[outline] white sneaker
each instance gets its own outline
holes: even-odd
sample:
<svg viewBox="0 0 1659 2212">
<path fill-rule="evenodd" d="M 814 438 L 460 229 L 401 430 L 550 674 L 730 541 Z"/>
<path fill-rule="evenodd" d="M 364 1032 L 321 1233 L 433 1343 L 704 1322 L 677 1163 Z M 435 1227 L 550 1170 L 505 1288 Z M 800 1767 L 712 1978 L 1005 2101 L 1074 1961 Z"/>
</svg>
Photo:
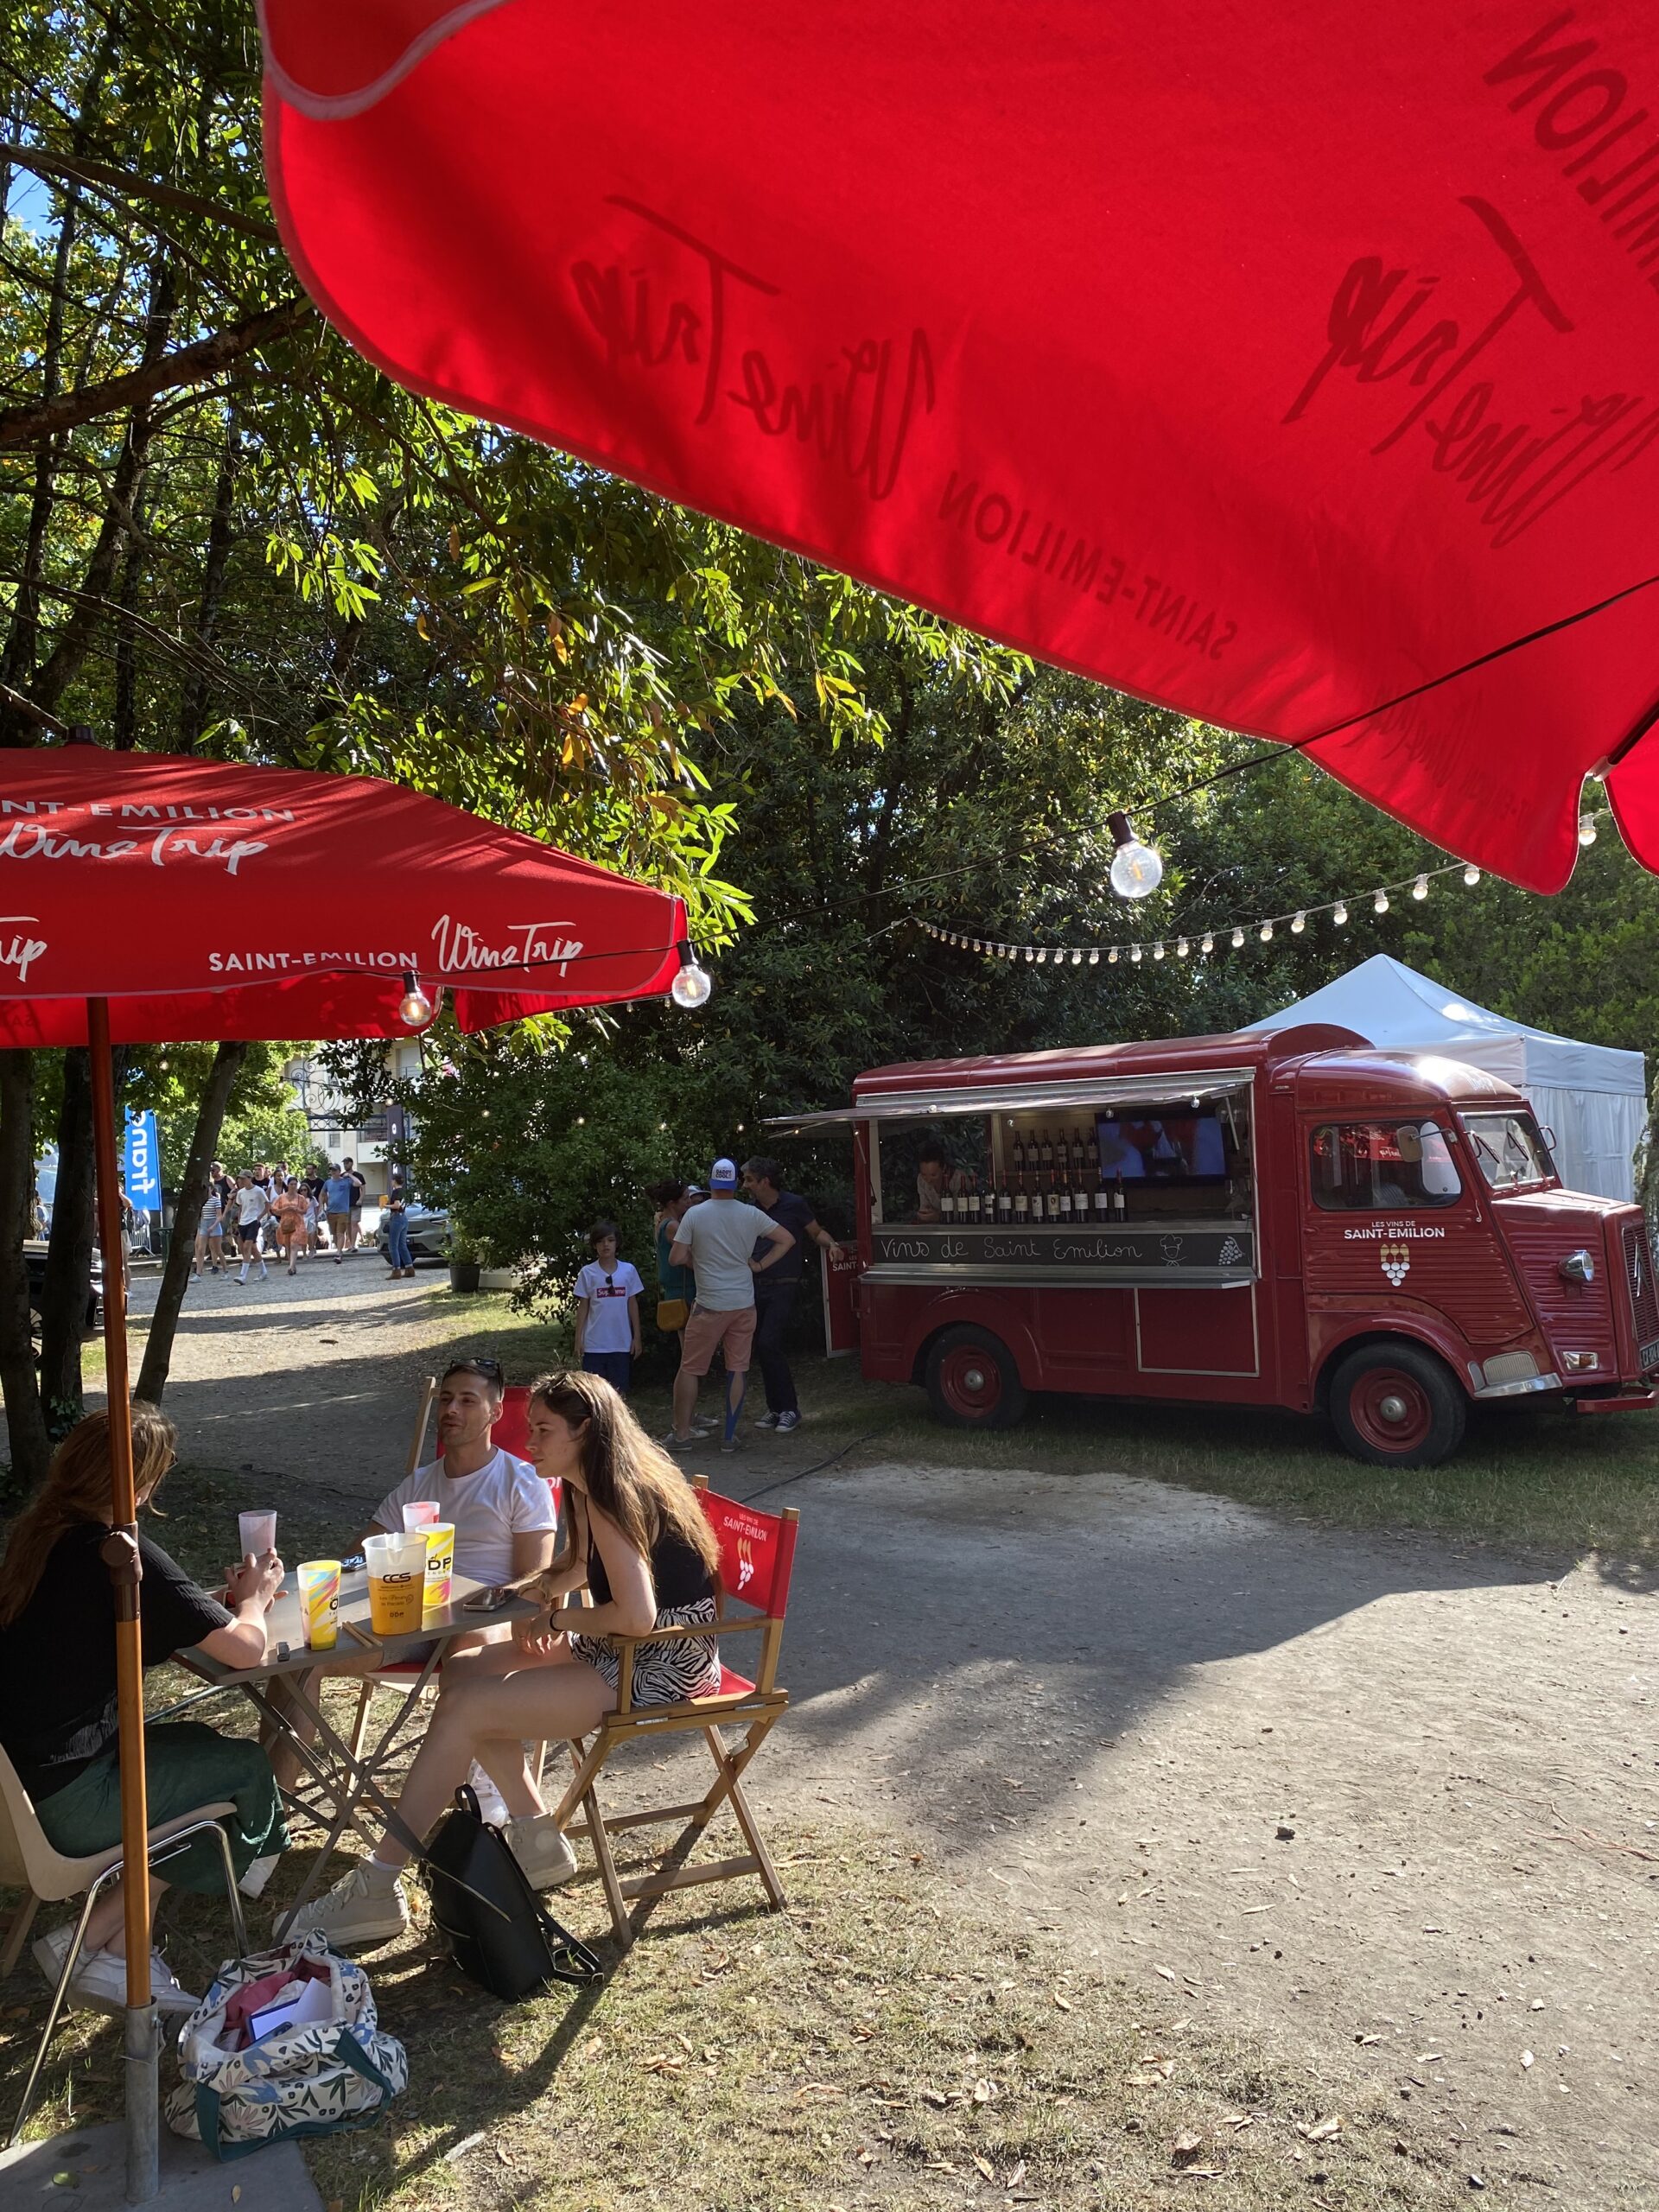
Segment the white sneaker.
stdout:
<svg viewBox="0 0 1659 2212">
<path fill-rule="evenodd" d="M 470 1768 L 467 1779 L 477 1799 L 480 1817 L 486 1824 L 499 1827 L 506 1827 L 511 1817 L 497 1785 L 478 1763 L 474 1762 Z"/>
<path fill-rule="evenodd" d="M 262 1897 L 272 1873 L 279 1862 L 279 1854 L 271 1853 L 252 1860 L 238 1880 L 238 1887 L 241 1893 L 252 1900 Z"/>
<path fill-rule="evenodd" d="M 578 1862 L 568 1840 L 548 1813 L 507 1822 L 503 1832 L 511 1851 L 533 1890 L 544 1891 L 569 1880 L 578 1872 Z"/>
<path fill-rule="evenodd" d="M 383 1886 L 372 1885 L 366 1861 L 361 1861 L 321 1897 L 308 1904 L 288 1926 L 283 1926 L 283 1915 L 276 1916 L 283 1942 L 295 1942 L 321 1929 L 333 1943 L 343 1946 L 375 1944 L 397 1939 L 408 1929 L 410 1916 L 400 1878 Z"/>
<path fill-rule="evenodd" d="M 82 1952 L 67 1993 L 71 2004 L 118 2013 L 126 2008 L 126 1962 L 124 1956 L 104 1949 Z M 150 1955 L 151 1997 L 162 2012 L 182 2015 L 195 2011 L 201 1999 L 184 1990 L 158 1950 Z M 48 1985 L 55 1990 L 73 1936 L 73 1927 L 67 1924 L 36 1940 L 30 1948 Z"/>
</svg>

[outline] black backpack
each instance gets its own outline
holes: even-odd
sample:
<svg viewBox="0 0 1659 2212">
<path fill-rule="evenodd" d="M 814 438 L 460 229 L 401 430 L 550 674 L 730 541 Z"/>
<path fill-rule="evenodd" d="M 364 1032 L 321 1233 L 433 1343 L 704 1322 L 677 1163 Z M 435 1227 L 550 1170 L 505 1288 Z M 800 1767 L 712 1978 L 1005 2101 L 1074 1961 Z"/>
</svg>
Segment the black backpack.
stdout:
<svg viewBox="0 0 1659 2212">
<path fill-rule="evenodd" d="M 481 1821 L 475 1793 L 465 1784 L 456 1790 L 456 1809 L 448 1814 L 423 1853 L 435 1921 L 447 1939 L 457 1965 L 465 1974 L 499 1998 L 514 2001 L 554 1980 L 588 1986 L 603 1979 L 596 1956 L 544 1910 L 500 1831 Z"/>
</svg>

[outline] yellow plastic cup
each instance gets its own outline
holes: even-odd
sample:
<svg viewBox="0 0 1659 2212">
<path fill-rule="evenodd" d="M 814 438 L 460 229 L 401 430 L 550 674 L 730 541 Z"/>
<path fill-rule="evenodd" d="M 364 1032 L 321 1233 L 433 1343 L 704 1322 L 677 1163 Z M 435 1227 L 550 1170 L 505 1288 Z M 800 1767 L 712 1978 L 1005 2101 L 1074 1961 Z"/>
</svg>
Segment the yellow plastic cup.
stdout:
<svg viewBox="0 0 1659 2212">
<path fill-rule="evenodd" d="M 417 1531 L 370 1536 L 365 1545 L 372 1630 L 378 1637 L 394 1637 L 417 1632 L 421 1625 L 425 1579 L 426 1546 L 424 1531 Z"/>
<path fill-rule="evenodd" d="M 454 1563 L 455 1531 L 454 1525 L 440 1522 L 429 1525 L 423 1531 L 426 1545 L 423 1611 L 428 1616 L 446 1607 L 450 1604 Z"/>
<path fill-rule="evenodd" d="M 307 1643 L 313 1650 L 330 1650 L 337 1646 L 339 1632 L 339 1599 L 341 1567 L 338 1560 L 303 1562 L 296 1569 Z"/>
</svg>

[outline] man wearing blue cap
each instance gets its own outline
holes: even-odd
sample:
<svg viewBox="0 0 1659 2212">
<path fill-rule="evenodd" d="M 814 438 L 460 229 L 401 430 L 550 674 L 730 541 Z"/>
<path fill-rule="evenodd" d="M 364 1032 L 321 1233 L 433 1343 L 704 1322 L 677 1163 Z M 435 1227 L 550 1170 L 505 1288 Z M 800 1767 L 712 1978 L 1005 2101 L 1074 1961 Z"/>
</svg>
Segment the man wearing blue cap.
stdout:
<svg viewBox="0 0 1659 2212">
<path fill-rule="evenodd" d="M 755 1330 L 755 1277 L 781 1260 L 795 1243 L 791 1230 L 738 1196 L 739 1171 L 733 1159 L 716 1159 L 709 1176 L 709 1198 L 683 1215 L 669 1256 L 671 1266 L 694 1268 L 697 1294 L 683 1335 L 682 1358 L 673 1391 L 673 1426 L 663 1441 L 671 1449 L 681 1449 L 693 1441 L 692 1425 L 701 1379 L 707 1375 L 716 1348 L 722 1349 L 728 1376 L 726 1412 L 721 1450 L 734 1450 Z"/>
</svg>

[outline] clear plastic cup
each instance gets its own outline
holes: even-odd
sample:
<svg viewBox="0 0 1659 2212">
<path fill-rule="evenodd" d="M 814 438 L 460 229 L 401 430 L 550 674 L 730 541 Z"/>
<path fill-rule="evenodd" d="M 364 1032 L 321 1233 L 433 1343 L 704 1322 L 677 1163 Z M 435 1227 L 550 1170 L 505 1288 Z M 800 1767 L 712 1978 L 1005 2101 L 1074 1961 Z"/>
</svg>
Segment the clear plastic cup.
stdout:
<svg viewBox="0 0 1659 2212">
<path fill-rule="evenodd" d="M 429 1528 L 438 1523 L 442 1509 L 435 1501 L 419 1500 L 404 1503 L 401 1510 L 404 1532 Z"/>
<path fill-rule="evenodd" d="M 312 1650 L 330 1650 L 337 1646 L 339 1631 L 339 1602 L 341 1566 L 337 1559 L 302 1563 L 296 1571 L 306 1641 Z"/>
<path fill-rule="evenodd" d="M 426 1553 L 423 1611 L 429 1616 L 450 1604 L 454 1550 L 454 1524 L 438 1522 L 425 1529 Z"/>
<path fill-rule="evenodd" d="M 276 1511 L 271 1510 L 244 1511 L 238 1515 L 240 1557 L 261 1559 L 276 1551 Z"/>
<path fill-rule="evenodd" d="M 376 1636 L 392 1637 L 416 1632 L 421 1627 L 425 1583 L 426 1540 L 423 1531 L 370 1535 L 365 1544 L 372 1629 Z"/>
</svg>

